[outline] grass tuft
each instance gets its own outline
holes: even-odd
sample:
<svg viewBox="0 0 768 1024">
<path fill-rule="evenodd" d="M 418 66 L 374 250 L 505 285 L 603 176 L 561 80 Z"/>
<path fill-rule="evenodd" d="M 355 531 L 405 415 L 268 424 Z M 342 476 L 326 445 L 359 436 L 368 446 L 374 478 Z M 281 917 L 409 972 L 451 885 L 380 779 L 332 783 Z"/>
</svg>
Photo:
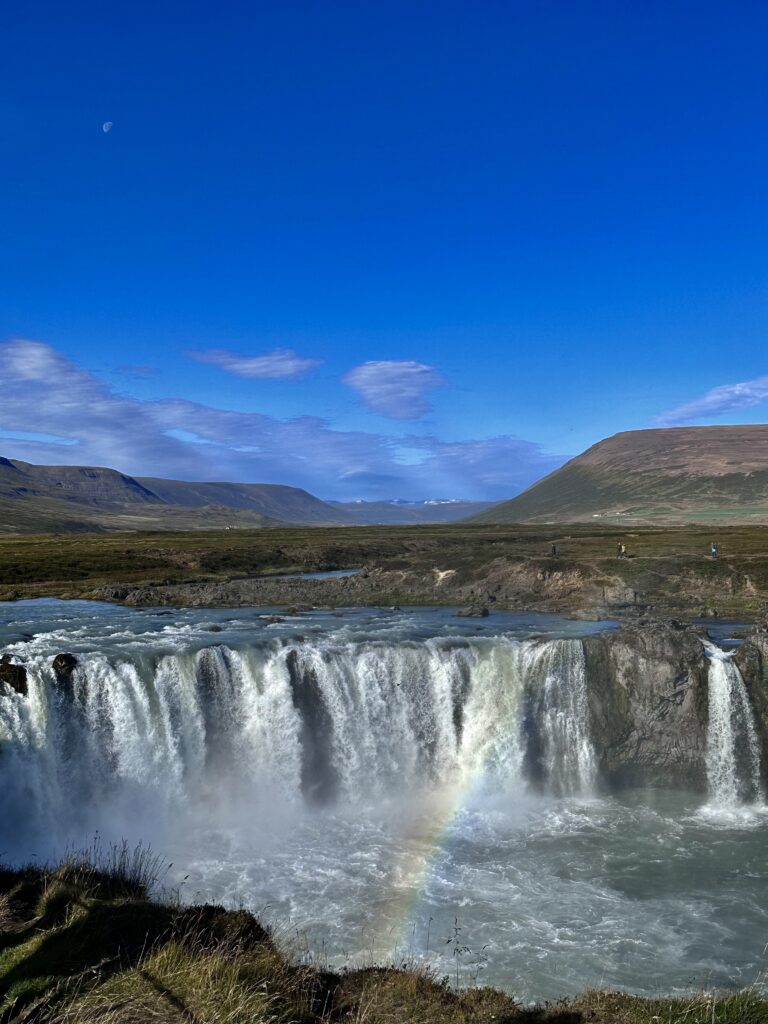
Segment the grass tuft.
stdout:
<svg viewBox="0 0 768 1024">
<path fill-rule="evenodd" d="M 279 947 L 270 932 L 245 910 L 230 911 L 211 905 L 188 907 L 155 896 L 163 864 L 147 848 L 105 847 L 97 840 L 93 847 L 51 867 L 0 868 L 0 1024 L 356 1024 L 768 1024 L 768 1003 L 758 987 L 735 993 L 699 993 L 683 998 L 642 999 L 621 993 L 589 992 L 578 998 L 540 1007 L 522 1007 L 509 995 L 488 987 L 457 988 L 425 966 L 368 967 L 335 973 L 321 966 L 303 964 Z"/>
</svg>

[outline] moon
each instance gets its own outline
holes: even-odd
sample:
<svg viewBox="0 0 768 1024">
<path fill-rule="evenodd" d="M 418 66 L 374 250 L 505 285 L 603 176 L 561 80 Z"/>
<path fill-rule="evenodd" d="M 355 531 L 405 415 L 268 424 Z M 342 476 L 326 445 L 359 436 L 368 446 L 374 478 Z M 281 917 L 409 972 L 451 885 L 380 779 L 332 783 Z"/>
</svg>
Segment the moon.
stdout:
<svg viewBox="0 0 768 1024">
<path fill-rule="evenodd" d="M 102 131 L 106 134 L 110 132 L 113 126 L 113 121 L 105 121 L 102 126 Z"/>
</svg>

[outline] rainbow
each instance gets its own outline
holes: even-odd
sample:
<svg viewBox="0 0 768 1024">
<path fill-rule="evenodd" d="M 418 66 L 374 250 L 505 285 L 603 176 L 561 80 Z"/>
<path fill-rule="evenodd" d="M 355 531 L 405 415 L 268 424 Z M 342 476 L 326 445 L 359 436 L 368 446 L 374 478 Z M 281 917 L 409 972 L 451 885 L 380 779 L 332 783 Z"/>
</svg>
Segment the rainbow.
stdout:
<svg viewBox="0 0 768 1024">
<path fill-rule="evenodd" d="M 444 850 L 454 823 L 462 808 L 466 806 L 481 780 L 482 768 L 477 768 L 458 781 L 425 794 L 423 799 L 413 804 L 407 813 L 398 843 L 398 852 L 388 867 L 386 877 L 382 882 L 381 894 L 372 904 L 369 910 L 371 925 L 366 935 L 366 943 L 375 960 L 399 961 L 405 956 L 414 955 L 413 938 L 419 904 L 436 862 Z"/>
</svg>

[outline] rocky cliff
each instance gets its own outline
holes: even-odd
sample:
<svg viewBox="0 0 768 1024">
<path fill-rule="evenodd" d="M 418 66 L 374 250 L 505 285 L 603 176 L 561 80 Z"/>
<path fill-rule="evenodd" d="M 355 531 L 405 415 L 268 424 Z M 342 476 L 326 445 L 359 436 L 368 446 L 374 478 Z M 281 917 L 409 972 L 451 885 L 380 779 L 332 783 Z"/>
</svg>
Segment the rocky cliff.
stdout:
<svg viewBox="0 0 768 1024">
<path fill-rule="evenodd" d="M 764 772 L 768 781 L 768 707 L 768 632 L 763 630 L 750 633 L 745 642 L 738 650 L 734 660 L 741 673 L 748 691 L 751 703 L 755 713 L 756 725 L 764 754 Z"/>
<path fill-rule="evenodd" d="M 590 711 L 590 729 L 602 779 L 607 786 L 648 785 L 703 790 L 706 786 L 706 755 L 708 664 L 702 639 L 695 630 L 658 623 L 649 623 L 587 638 L 584 642 Z"/>
</svg>

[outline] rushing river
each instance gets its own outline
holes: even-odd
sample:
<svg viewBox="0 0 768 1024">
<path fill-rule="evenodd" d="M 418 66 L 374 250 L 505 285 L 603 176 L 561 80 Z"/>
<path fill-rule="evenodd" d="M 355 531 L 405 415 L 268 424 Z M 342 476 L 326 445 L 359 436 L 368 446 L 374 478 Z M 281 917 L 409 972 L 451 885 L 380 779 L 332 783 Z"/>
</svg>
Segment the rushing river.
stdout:
<svg viewBox="0 0 768 1024">
<path fill-rule="evenodd" d="M 768 931 L 768 816 L 763 815 L 757 742 L 743 681 L 725 653 L 710 646 L 709 797 L 666 791 L 628 791 L 620 797 L 597 796 L 595 760 L 589 737 L 585 664 L 580 637 L 613 624 L 572 622 L 552 616 L 499 614 L 482 621 L 456 619 L 446 610 L 316 612 L 275 622 L 258 610 L 140 611 L 83 602 L 39 601 L 0 605 L 0 650 L 27 667 L 27 696 L 0 689 L 0 848 L 8 858 L 48 857 L 101 835 L 148 841 L 174 864 L 170 876 L 187 898 L 247 904 L 300 950 L 338 964 L 393 958 L 423 958 L 454 978 L 504 986 L 526 999 L 549 998 L 597 986 L 646 991 L 750 984 L 762 970 Z M 50 662 L 60 652 L 73 652 L 79 663 L 70 678 L 56 680 Z"/>
</svg>

